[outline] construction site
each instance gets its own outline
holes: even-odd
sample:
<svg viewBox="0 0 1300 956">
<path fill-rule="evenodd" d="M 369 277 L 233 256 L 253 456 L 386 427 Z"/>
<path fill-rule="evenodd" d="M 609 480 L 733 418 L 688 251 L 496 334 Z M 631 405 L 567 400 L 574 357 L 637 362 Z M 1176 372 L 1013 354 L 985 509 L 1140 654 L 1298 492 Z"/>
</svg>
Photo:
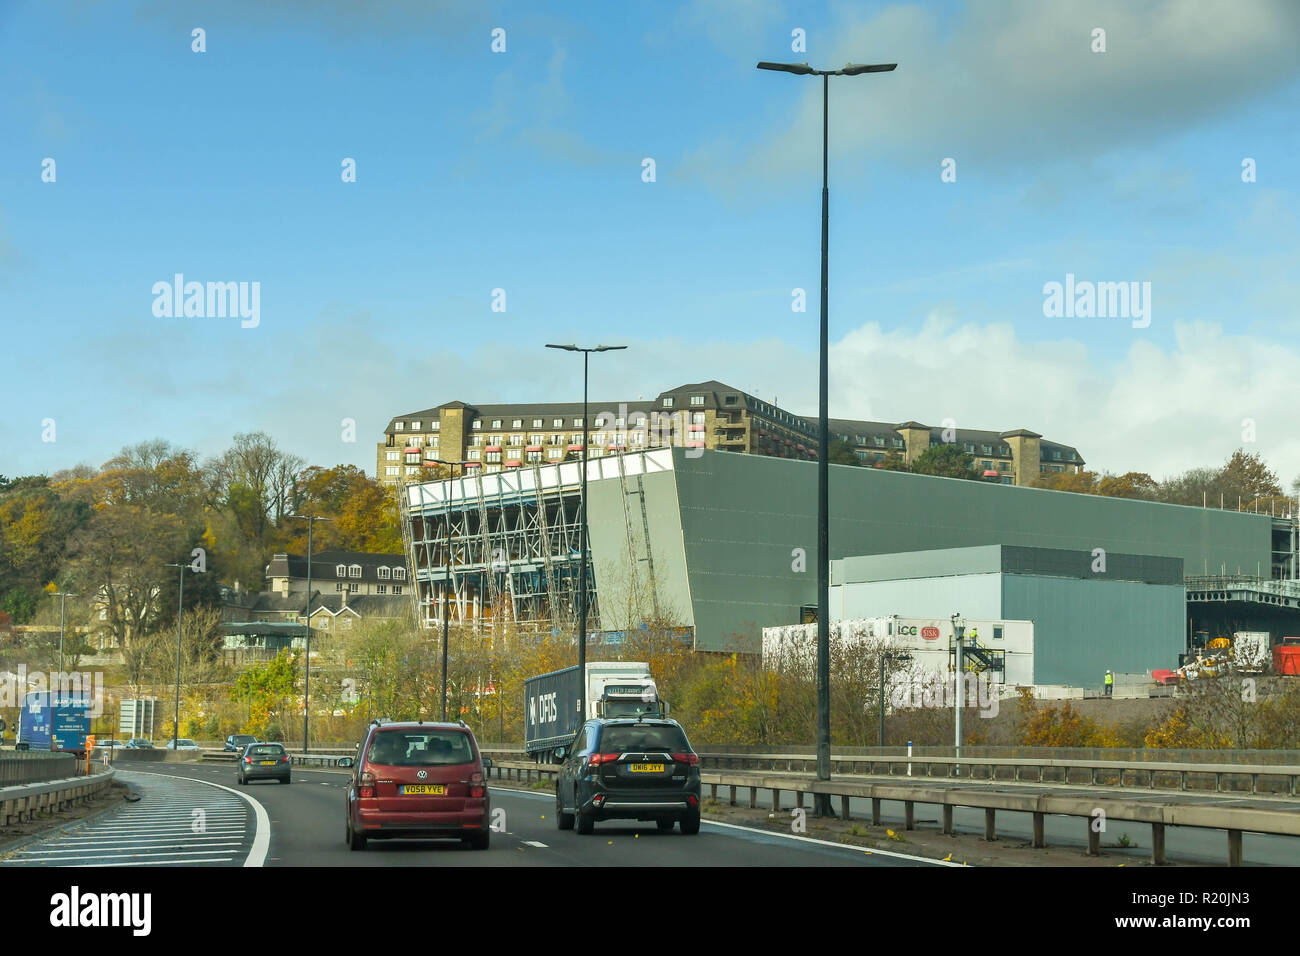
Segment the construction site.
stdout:
<svg viewBox="0 0 1300 956">
<path fill-rule="evenodd" d="M 1272 632 L 1273 642 L 1300 633 L 1300 597 L 1295 516 L 1250 513 L 956 480 L 849 466 L 830 467 L 832 621 L 896 615 L 945 620 L 957 612 L 977 620 L 1034 622 L 1034 683 L 1067 687 L 1096 685 L 1107 669 L 1126 676 L 1178 668 L 1208 640 L 1246 630 Z M 587 462 L 588 554 L 580 555 L 581 461 L 545 463 L 402 486 L 399 494 L 407 558 L 413 570 L 419 618 L 426 627 L 448 622 L 484 633 L 575 634 L 580 561 L 587 560 L 588 632 L 593 642 L 615 643 L 647 622 L 679 629 L 696 650 L 761 654 L 763 629 L 807 623 L 816 604 L 816 464 L 703 449 L 663 448 L 601 457 Z"/>
</svg>

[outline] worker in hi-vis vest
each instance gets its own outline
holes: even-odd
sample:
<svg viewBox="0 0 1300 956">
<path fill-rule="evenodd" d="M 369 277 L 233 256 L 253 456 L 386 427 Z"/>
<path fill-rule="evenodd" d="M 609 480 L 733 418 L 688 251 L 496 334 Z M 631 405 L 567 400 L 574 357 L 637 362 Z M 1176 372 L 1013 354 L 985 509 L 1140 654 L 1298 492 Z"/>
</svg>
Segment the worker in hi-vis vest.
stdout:
<svg viewBox="0 0 1300 956">
<path fill-rule="evenodd" d="M 1108 669 L 1105 675 L 1105 693 L 1108 697 L 1112 695 L 1113 685 L 1113 673 Z"/>
</svg>

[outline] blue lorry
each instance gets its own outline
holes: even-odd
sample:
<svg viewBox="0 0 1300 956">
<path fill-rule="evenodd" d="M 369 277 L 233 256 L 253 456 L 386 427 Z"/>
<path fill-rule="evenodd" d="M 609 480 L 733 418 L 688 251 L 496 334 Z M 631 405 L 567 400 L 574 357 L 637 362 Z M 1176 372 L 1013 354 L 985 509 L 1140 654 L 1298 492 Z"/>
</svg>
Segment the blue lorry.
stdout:
<svg viewBox="0 0 1300 956">
<path fill-rule="evenodd" d="M 17 749 L 74 752 L 84 755 L 86 738 L 89 733 L 91 701 L 85 693 L 36 691 L 26 693 L 20 713 L 17 734 Z"/>
</svg>

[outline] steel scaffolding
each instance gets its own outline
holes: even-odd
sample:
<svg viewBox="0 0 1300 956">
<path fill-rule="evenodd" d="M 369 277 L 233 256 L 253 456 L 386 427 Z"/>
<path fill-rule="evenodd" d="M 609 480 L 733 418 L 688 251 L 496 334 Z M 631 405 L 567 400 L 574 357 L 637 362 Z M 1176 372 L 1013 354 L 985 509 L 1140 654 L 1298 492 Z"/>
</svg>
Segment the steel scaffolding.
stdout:
<svg viewBox="0 0 1300 956">
<path fill-rule="evenodd" d="M 576 604 L 579 553 L 577 549 L 579 497 L 576 466 L 571 479 L 562 484 L 558 465 L 534 466 L 508 475 L 477 475 L 408 486 L 403 507 L 403 533 L 409 544 L 422 626 L 439 625 L 442 601 L 450 600 L 449 617 L 454 624 L 475 626 L 489 632 L 510 625 L 526 631 L 563 633 L 571 628 Z M 598 621 L 595 578 L 589 563 L 587 577 L 590 614 Z"/>
</svg>

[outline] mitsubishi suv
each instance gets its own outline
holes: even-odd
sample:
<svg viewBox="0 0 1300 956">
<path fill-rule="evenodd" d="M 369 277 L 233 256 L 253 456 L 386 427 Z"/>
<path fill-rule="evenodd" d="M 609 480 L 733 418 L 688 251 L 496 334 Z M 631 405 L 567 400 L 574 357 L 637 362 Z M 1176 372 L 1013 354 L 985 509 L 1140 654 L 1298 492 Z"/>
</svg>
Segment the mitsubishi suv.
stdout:
<svg viewBox="0 0 1300 956">
<path fill-rule="evenodd" d="M 681 726 L 675 720 L 641 717 L 588 720 L 577 733 L 571 750 L 557 748 L 557 759 L 564 760 L 556 782 L 556 813 L 558 829 L 576 829 L 579 834 L 590 834 L 596 821 L 619 819 L 654 821 L 660 831 L 669 831 L 678 823 L 683 834 L 699 833 L 701 783 L 698 756 L 692 749 Z"/>
<path fill-rule="evenodd" d="M 484 763 L 471 730 L 464 723 L 400 722 L 374 721 L 360 746 L 347 792 L 346 842 L 351 850 L 364 850 L 369 839 L 446 838 L 460 839 L 476 850 L 488 850 L 490 838 L 490 799 L 484 775 Z M 354 766 L 351 758 L 344 758 L 339 765 Z"/>
</svg>

